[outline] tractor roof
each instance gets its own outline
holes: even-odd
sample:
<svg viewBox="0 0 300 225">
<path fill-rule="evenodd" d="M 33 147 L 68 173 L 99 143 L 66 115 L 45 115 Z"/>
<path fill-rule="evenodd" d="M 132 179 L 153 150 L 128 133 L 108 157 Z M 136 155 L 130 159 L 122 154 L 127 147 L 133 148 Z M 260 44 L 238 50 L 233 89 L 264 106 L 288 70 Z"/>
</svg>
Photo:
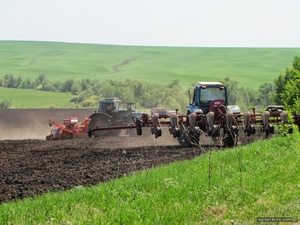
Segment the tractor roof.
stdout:
<svg viewBox="0 0 300 225">
<path fill-rule="evenodd" d="M 214 86 L 222 86 L 224 85 L 220 82 L 199 82 L 199 85 Z"/>
<path fill-rule="evenodd" d="M 122 102 L 122 100 L 121 100 L 117 97 L 113 97 L 115 98 L 106 98 L 99 101 L 102 102 L 109 103 L 116 102 Z"/>
</svg>

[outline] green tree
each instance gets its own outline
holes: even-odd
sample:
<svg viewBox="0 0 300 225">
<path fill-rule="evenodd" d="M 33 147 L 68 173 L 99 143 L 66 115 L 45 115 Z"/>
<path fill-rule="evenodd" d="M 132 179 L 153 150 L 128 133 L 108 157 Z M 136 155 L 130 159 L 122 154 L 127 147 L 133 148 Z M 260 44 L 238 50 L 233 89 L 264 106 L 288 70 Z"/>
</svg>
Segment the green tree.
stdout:
<svg viewBox="0 0 300 225">
<path fill-rule="evenodd" d="M 294 81 L 289 81 L 285 86 L 285 90 L 281 95 L 281 99 L 283 103 L 284 103 L 287 108 L 293 109 L 296 104 L 296 100 L 297 102 L 300 98 L 300 75 L 299 77 L 293 80 Z"/>
<path fill-rule="evenodd" d="M 84 91 L 90 88 L 91 88 L 92 84 L 92 81 L 88 78 L 84 79 L 81 80 L 81 85 L 82 91 Z"/>
<path fill-rule="evenodd" d="M 62 82 L 58 81 L 56 81 L 52 83 L 54 84 L 53 85 L 56 91 L 62 91 L 62 86 L 63 86 Z"/>
<path fill-rule="evenodd" d="M 97 106 L 98 104 L 98 97 L 93 95 L 94 96 L 91 96 L 80 103 L 81 106 L 84 107 L 88 107 Z"/>
<path fill-rule="evenodd" d="M 1 103 L 0 101 L 0 108 L 2 109 L 6 109 L 10 108 L 11 104 L 11 100 L 3 99 Z"/>
<path fill-rule="evenodd" d="M 258 89 L 258 104 L 265 107 L 269 105 L 275 104 L 274 103 L 274 96 L 275 91 L 273 83 L 268 82 L 264 82 L 266 83 L 261 84 Z"/>
<path fill-rule="evenodd" d="M 80 103 L 84 101 L 86 99 L 90 98 L 90 97 L 95 95 L 93 91 L 91 89 L 87 89 L 89 90 L 86 90 L 82 92 L 78 95 L 78 102 Z"/>
<path fill-rule="evenodd" d="M 81 91 L 82 93 L 82 87 L 79 82 L 75 81 L 74 81 L 70 89 L 70 90 L 73 95 L 78 95 Z"/>
<path fill-rule="evenodd" d="M 188 106 L 188 98 L 187 96 L 182 89 L 180 83 L 179 79 L 172 81 L 168 84 L 162 89 L 161 90 L 161 94 L 163 94 L 159 99 L 159 105 L 166 107 L 169 109 L 173 110 L 178 109 L 181 113 L 185 113 L 187 111 L 186 106 L 187 104 Z"/>
<path fill-rule="evenodd" d="M 4 78 L 4 86 L 10 88 L 18 88 L 21 84 L 22 80 L 20 76 L 17 78 L 16 78 L 11 74 L 9 75 L 5 75 Z"/>
<path fill-rule="evenodd" d="M 93 80 L 93 82 L 89 85 L 88 89 L 92 89 L 95 94 L 95 95 L 99 95 L 101 94 L 102 84 L 101 82 L 97 80 Z"/>
<path fill-rule="evenodd" d="M 42 87 L 42 90 L 45 91 L 50 91 L 54 92 L 56 90 L 52 82 L 48 81 L 44 82 L 44 83 Z"/>
<path fill-rule="evenodd" d="M 63 83 L 61 91 L 64 92 L 71 92 L 71 88 L 74 82 L 74 79 L 69 79 Z"/>
<path fill-rule="evenodd" d="M 247 88 L 241 87 L 239 90 L 239 96 L 238 104 L 242 110 L 248 110 L 258 106 L 258 100 L 257 102 L 258 96 L 258 92 L 255 90 L 248 87 Z"/>
<path fill-rule="evenodd" d="M 300 65 L 300 58 L 298 57 L 294 57 L 293 63 L 293 67 L 291 68 L 286 68 L 286 69 L 284 74 L 280 74 L 278 78 L 274 80 L 275 88 L 276 95 L 274 101 L 275 99 L 276 104 L 284 104 L 287 109 L 289 109 L 294 110 L 297 104 L 297 102 L 300 97 L 300 69 L 299 71 Z"/>
<path fill-rule="evenodd" d="M 46 79 L 46 75 L 43 73 L 44 74 L 40 74 L 36 80 L 37 85 L 43 85 L 45 83 Z"/>
<path fill-rule="evenodd" d="M 4 78 L 0 78 L 0 87 L 4 87 L 5 85 L 5 83 Z"/>
<path fill-rule="evenodd" d="M 227 91 L 229 103 L 231 105 L 235 105 L 239 99 L 237 98 L 240 96 L 239 92 L 239 85 L 238 87 L 239 82 L 232 80 L 228 77 L 225 78 L 225 79 L 220 82 L 222 83 L 227 87 Z"/>
<path fill-rule="evenodd" d="M 32 83 L 31 79 L 28 78 L 28 79 L 22 81 L 19 87 L 23 89 L 33 89 L 35 87 L 33 81 Z"/>
</svg>

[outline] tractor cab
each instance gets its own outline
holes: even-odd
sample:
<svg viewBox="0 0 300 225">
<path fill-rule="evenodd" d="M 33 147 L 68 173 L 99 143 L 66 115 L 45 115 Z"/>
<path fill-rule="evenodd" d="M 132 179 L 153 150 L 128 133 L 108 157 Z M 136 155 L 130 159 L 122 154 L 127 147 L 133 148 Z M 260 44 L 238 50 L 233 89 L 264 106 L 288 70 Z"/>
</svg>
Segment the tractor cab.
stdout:
<svg viewBox="0 0 300 225">
<path fill-rule="evenodd" d="M 203 113 L 205 114 L 209 112 L 212 104 L 228 106 L 227 88 L 221 83 L 219 82 L 199 82 L 199 83 L 196 87 L 195 85 L 193 97 L 191 104 L 187 107 L 189 108 L 189 112 Z"/>
<path fill-rule="evenodd" d="M 117 97 L 115 98 L 110 98 L 104 99 L 99 101 L 99 107 L 98 112 L 101 113 L 106 113 L 116 118 L 122 119 L 126 117 L 131 116 L 132 112 L 135 112 L 135 103 L 130 102 L 128 103 L 124 102 L 118 98 Z"/>
<path fill-rule="evenodd" d="M 99 102 L 99 107 L 98 112 L 111 112 L 118 109 L 119 107 L 119 105 L 122 101 L 120 99 L 116 98 L 109 98 L 101 100 Z"/>
</svg>

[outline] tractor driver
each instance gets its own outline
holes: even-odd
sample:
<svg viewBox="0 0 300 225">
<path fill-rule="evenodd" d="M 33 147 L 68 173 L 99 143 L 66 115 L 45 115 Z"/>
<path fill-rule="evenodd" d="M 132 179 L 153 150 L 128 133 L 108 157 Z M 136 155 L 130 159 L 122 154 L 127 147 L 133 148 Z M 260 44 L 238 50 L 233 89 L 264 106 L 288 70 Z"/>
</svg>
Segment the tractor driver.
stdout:
<svg viewBox="0 0 300 225">
<path fill-rule="evenodd" d="M 108 111 L 114 111 L 115 110 L 114 103 L 107 103 L 107 107 Z"/>
</svg>

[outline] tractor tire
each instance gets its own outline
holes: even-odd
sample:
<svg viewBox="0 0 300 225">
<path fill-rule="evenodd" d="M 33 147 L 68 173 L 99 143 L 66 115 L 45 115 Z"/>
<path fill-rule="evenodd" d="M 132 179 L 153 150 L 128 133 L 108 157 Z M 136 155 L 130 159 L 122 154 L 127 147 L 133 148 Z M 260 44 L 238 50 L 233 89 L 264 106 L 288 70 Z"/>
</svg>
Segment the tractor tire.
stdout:
<svg viewBox="0 0 300 225">
<path fill-rule="evenodd" d="M 93 131 L 90 127 L 88 130 L 88 137 L 92 137 L 93 135 Z"/>
<path fill-rule="evenodd" d="M 228 129 L 224 132 L 223 145 L 225 147 L 232 147 L 237 146 L 238 133 L 238 129 L 237 127 L 233 127 L 229 129 Z"/>
<path fill-rule="evenodd" d="M 93 129 L 102 128 L 108 128 L 113 126 L 113 118 L 110 116 L 105 114 L 99 113 L 95 113 L 90 116 L 90 118 L 89 129 L 94 130 L 91 134 L 95 137 L 108 136 L 117 136 L 121 133 L 121 129 L 111 130 L 95 130 Z"/>
<path fill-rule="evenodd" d="M 235 143 L 235 141 L 234 137 L 231 136 L 233 135 L 229 135 L 223 139 L 223 146 L 226 147 L 234 147 Z"/>
<path fill-rule="evenodd" d="M 194 131 L 190 133 L 190 140 L 192 147 L 199 147 L 200 133 L 200 131 L 196 130 L 194 130 Z"/>
<path fill-rule="evenodd" d="M 187 148 L 188 147 L 192 147 L 191 141 L 189 136 L 189 132 L 184 125 L 180 124 L 179 127 L 180 131 L 180 135 L 177 138 L 178 141 L 181 147 Z"/>
<path fill-rule="evenodd" d="M 136 121 L 136 134 L 139 136 L 143 135 L 142 134 L 142 121 L 138 119 Z"/>
</svg>

